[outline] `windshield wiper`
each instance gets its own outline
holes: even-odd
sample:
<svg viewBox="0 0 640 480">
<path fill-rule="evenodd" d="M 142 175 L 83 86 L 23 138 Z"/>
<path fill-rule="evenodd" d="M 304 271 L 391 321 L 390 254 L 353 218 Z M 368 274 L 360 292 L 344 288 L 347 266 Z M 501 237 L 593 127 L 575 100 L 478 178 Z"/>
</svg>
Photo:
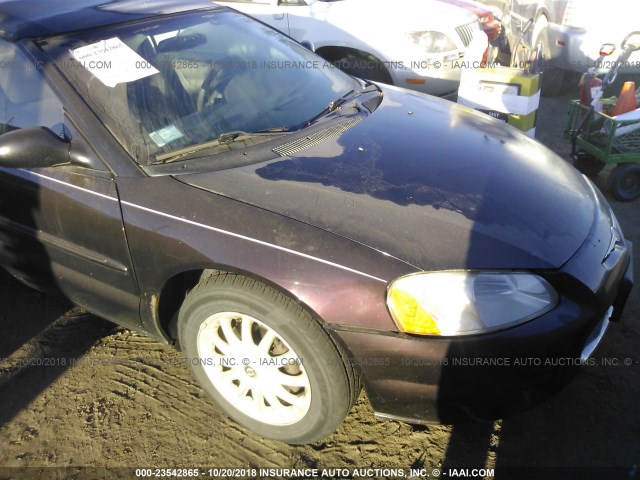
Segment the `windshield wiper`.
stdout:
<svg viewBox="0 0 640 480">
<path fill-rule="evenodd" d="M 279 127 L 273 127 L 265 129 L 261 129 L 253 133 L 269 133 L 288 132 L 290 127 L 286 126 L 281 126 Z"/>
<path fill-rule="evenodd" d="M 227 132 L 222 134 L 215 139 L 207 142 L 186 147 L 166 153 L 155 155 L 156 163 L 167 163 L 177 161 L 203 150 L 231 144 L 237 141 L 248 140 L 258 138 L 268 138 L 282 135 L 289 131 L 287 126 L 266 129 L 255 132 L 235 131 Z"/>
<path fill-rule="evenodd" d="M 323 111 L 304 123 L 304 126 L 308 126 L 312 124 L 316 121 L 335 111 L 349 101 L 366 93 L 375 91 L 379 91 L 377 85 L 369 82 L 362 82 L 367 86 L 357 90 L 351 90 L 338 99 L 331 101 Z"/>
<path fill-rule="evenodd" d="M 321 118 L 322 118 L 338 109 L 342 105 L 357 91 L 351 90 L 341 97 L 335 100 L 331 101 L 325 109 L 310 119 L 304 122 L 304 126 L 308 126 Z"/>
<path fill-rule="evenodd" d="M 289 130 L 287 126 L 283 126 L 281 127 L 274 127 L 260 130 L 253 132 L 237 131 L 233 131 L 222 134 L 215 140 L 207 143 L 218 144 L 227 144 L 232 143 L 239 139 L 244 140 L 251 138 L 270 136 L 270 134 L 274 134 L 285 133 Z"/>
</svg>

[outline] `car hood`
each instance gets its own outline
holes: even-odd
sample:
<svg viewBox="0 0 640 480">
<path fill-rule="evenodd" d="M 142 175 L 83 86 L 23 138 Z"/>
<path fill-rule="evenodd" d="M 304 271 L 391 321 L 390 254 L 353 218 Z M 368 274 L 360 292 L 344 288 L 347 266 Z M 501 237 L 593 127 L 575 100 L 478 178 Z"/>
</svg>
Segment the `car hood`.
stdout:
<svg viewBox="0 0 640 480">
<path fill-rule="evenodd" d="M 458 269 L 555 269 L 563 265 L 582 245 L 594 220 L 597 200 L 591 187 L 575 169 L 542 145 L 500 122 L 485 115 L 437 98 L 384 86 L 384 100 L 376 110 L 338 136 L 334 136 L 291 155 L 260 163 L 226 170 L 176 176 L 180 181 L 317 227 L 379 250 L 425 270 Z"/>
</svg>

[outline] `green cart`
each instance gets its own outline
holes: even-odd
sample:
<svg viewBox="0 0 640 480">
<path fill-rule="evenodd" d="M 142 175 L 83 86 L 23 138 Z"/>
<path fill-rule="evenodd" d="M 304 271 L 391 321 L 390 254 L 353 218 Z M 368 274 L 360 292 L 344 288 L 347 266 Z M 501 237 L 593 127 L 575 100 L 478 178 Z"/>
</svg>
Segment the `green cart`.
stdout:
<svg viewBox="0 0 640 480">
<path fill-rule="evenodd" d="M 613 196 L 619 201 L 630 201 L 640 196 L 640 120 L 618 121 L 603 113 L 594 110 L 593 106 L 582 105 L 579 100 L 572 100 L 569 105 L 569 120 L 563 136 L 572 142 L 572 158 L 575 167 L 586 175 L 594 176 L 601 172 L 607 164 L 617 164 L 608 177 L 608 186 Z M 628 59 L 634 51 L 640 50 L 640 30 L 629 34 L 621 44 L 622 52 L 610 70 L 605 75 L 602 84 L 605 89 L 615 81 L 620 67 L 628 63 Z M 603 45 L 603 52 L 607 45 Z"/>
<path fill-rule="evenodd" d="M 613 119 L 605 114 L 595 111 L 593 107 L 581 105 L 579 100 L 572 100 L 569 105 L 569 120 L 564 136 L 572 141 L 572 159 L 576 168 L 587 175 L 594 176 L 601 172 L 607 164 L 618 164 L 608 176 L 608 186 L 613 196 L 619 201 L 630 201 L 640 195 L 640 120 L 625 121 L 621 122 Z"/>
</svg>

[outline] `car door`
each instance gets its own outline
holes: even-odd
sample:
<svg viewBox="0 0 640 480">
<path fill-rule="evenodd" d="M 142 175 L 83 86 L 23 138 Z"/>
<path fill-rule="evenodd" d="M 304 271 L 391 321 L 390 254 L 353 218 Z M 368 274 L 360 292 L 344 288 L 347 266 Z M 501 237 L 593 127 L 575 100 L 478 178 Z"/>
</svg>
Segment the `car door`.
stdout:
<svg viewBox="0 0 640 480">
<path fill-rule="evenodd" d="M 0 40 L 0 62 L 11 67 L 0 69 L 0 138 L 10 131 L 31 127 L 45 127 L 66 140 L 73 155 L 82 159 L 82 164 L 35 169 L 0 168 L 0 263 L 18 278 L 33 286 L 59 289 L 76 304 L 83 306 L 100 315 L 134 327 L 138 324 L 139 294 L 125 235 L 117 189 L 112 173 L 97 155 L 64 107 L 64 103 L 45 80 L 39 64 L 19 46 Z"/>
</svg>

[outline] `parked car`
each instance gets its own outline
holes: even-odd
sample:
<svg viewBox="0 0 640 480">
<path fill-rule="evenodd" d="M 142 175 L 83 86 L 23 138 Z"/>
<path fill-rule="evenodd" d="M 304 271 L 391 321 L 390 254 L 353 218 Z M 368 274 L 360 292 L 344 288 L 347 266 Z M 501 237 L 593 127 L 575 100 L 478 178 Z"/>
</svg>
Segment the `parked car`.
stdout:
<svg viewBox="0 0 640 480">
<path fill-rule="evenodd" d="M 397 0 L 392 3 L 382 0 L 229 0 L 217 2 L 248 14 L 276 28 L 300 42 L 311 45 L 319 55 L 354 76 L 412 89 L 439 96 L 457 93 L 465 51 L 479 27 L 477 16 L 471 12 L 438 0 Z"/>
<path fill-rule="evenodd" d="M 284 35 L 240 13 L 205 2 L 158 1 L 137 4 L 99 0 L 52 4 L 44 11 L 37 0 L 0 2 L 0 189 L 0 264 L 25 284 L 59 291 L 90 312 L 179 347 L 197 382 L 230 417 L 263 436 L 292 443 L 313 442 L 329 434 L 342 422 L 364 385 L 377 416 L 417 423 L 487 417 L 530 407 L 587 362 L 613 320 L 620 319 L 632 282 L 631 249 L 606 201 L 587 179 L 549 150 L 510 127 L 474 111 L 431 96 L 352 78 Z"/>
<path fill-rule="evenodd" d="M 566 72 L 575 72 L 584 73 L 590 67 L 594 66 L 604 72 L 612 68 L 614 60 L 601 55 L 602 45 L 611 43 L 619 54 L 621 42 L 627 34 L 638 29 L 637 0 L 616 0 L 596 5 L 590 2 L 574 0 L 483 0 L 483 3 L 502 9 L 504 13 L 503 23 L 506 28 L 509 42 L 513 44 L 524 26 L 531 18 L 534 22 L 532 27 L 524 36 L 525 41 L 534 47 L 540 46 L 544 59 L 544 74 L 542 80 L 542 94 L 554 95 L 560 92 Z M 621 71 L 640 72 L 640 54 L 636 53 L 629 60 Z"/>
</svg>

